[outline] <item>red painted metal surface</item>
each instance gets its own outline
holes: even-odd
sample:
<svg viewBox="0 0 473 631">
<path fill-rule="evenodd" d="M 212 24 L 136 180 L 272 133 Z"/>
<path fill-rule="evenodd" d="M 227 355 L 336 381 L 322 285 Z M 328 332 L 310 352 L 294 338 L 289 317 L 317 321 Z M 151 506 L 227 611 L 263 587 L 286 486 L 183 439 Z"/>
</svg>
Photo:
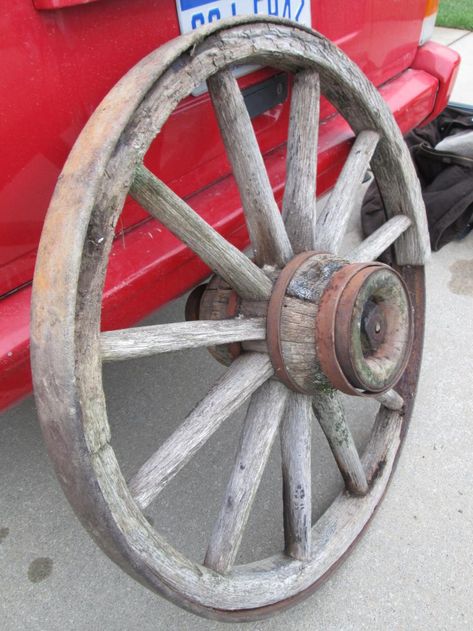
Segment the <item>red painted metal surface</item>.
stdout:
<svg viewBox="0 0 473 631">
<path fill-rule="evenodd" d="M 457 52 L 433 42 L 428 42 L 424 46 L 420 47 L 412 64 L 412 69 L 421 69 L 438 79 L 439 83 L 439 89 L 435 106 L 429 116 L 423 121 L 423 125 L 427 124 L 441 113 L 450 97 L 458 71 L 460 63 L 460 57 Z"/>
<path fill-rule="evenodd" d="M 35 0 L 36 4 L 26 1 L 13 2 L 0 14 L 1 49 L 0 98 L 2 153 L 0 151 L 0 411 L 30 391 L 28 336 L 30 285 L 41 227 L 54 186 L 69 151 L 86 120 L 114 83 L 143 56 L 179 33 L 174 0 L 102 0 L 59 9 L 52 6 L 70 0 Z M 339 44 L 380 88 L 404 133 L 445 107 L 458 59 L 450 50 L 429 44 L 419 51 L 418 44 L 424 1 L 359 0 L 355 11 L 347 11 L 345 0 L 318 0 L 312 3 L 312 25 Z M 175 112 L 148 153 L 146 163 L 215 226 L 241 248 L 247 244 L 238 194 L 232 180 L 207 95 L 187 98 Z M 104 302 L 104 329 L 128 326 L 204 278 L 208 271 L 190 252 L 130 200 L 118 225 L 119 234 L 113 249 Z M 350 130 L 327 103 L 323 103 L 318 184 L 319 195 L 331 187 L 349 148 Z M 288 102 L 254 119 L 261 148 L 267 155 L 267 163 L 276 195 L 280 200 L 284 178 L 284 140 L 287 129 Z M 269 71 L 261 71 L 243 79 L 244 86 L 262 79 Z"/>
<path fill-rule="evenodd" d="M 108 272 L 103 309 L 103 329 L 125 328 L 168 301 L 180 295 L 208 274 L 207 268 L 184 246 L 155 220 L 148 220 L 127 232 L 126 236 L 119 235 L 114 243 Z M 0 330 L 7 333 L 0 338 L 0 410 L 6 407 L 31 391 L 31 378 L 29 366 L 29 310 L 31 287 L 27 287 L 0 301 Z M 435 78 L 421 70 L 409 70 L 381 87 L 381 93 L 390 106 L 403 132 L 421 123 L 435 108 L 439 83 Z M 227 176 L 214 186 L 192 196 L 188 201 L 205 218 L 240 248 L 247 246 L 248 240 L 237 192 L 233 179 Z M 349 149 L 352 132 L 344 120 L 336 115 L 321 126 L 319 140 L 318 190 L 321 194 L 332 186 Z M 285 173 L 285 146 L 281 145 L 265 157 L 276 199 L 281 202 Z"/>
<path fill-rule="evenodd" d="M 78 5 L 86 4 L 99 1 L 100 0 L 33 0 L 33 4 L 37 10 L 55 10 Z"/>
<path fill-rule="evenodd" d="M 1 42 L 0 109 L 2 116 L 2 151 L 0 155 L 0 296 L 31 280 L 36 250 L 45 213 L 57 178 L 67 155 L 77 135 L 96 106 L 117 80 L 142 57 L 179 33 L 174 0 L 105 0 L 49 11 L 38 11 L 31 0 L 8 2 L 8 10 L 2 11 L 0 17 Z M 398 0 L 394 3 L 383 0 L 357 0 L 356 10 L 347 10 L 346 0 L 312 0 L 312 25 L 341 46 L 347 54 L 357 62 L 375 84 L 380 85 L 409 66 L 416 54 L 424 6 L 424 0 Z M 187 99 L 175 113 L 150 151 L 148 165 L 181 195 L 187 195 L 229 172 L 207 95 Z M 258 122 L 258 137 L 264 151 L 282 142 L 286 129 L 288 103 L 269 116 L 263 116 Z M 146 217 L 136 204 L 129 203 L 118 227 L 121 231 Z M 62 0 L 36 0 L 53 4 Z"/>
</svg>

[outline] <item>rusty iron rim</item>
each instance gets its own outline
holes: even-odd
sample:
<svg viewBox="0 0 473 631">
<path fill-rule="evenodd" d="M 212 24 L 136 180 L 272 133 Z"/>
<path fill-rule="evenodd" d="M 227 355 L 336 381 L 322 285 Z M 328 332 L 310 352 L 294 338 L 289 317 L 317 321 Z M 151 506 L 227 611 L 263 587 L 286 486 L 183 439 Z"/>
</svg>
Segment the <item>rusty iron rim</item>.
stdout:
<svg viewBox="0 0 473 631">
<path fill-rule="evenodd" d="M 201 299 L 208 285 L 207 282 L 203 284 L 199 285 L 192 290 L 187 299 L 185 306 L 185 321 L 194 321 L 199 320 L 200 316 L 200 307 Z"/>
</svg>

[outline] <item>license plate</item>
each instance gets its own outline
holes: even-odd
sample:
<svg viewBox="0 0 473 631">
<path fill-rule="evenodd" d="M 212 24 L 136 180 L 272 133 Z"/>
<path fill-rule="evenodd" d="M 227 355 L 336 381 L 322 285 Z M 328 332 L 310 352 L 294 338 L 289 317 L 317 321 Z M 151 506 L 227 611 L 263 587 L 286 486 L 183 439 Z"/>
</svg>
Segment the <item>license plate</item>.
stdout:
<svg viewBox="0 0 473 631">
<path fill-rule="evenodd" d="M 268 15 L 290 19 L 311 27 L 311 5 L 310 0 L 176 0 L 177 10 L 181 33 L 187 33 L 199 27 L 219 20 L 241 15 Z"/>
</svg>

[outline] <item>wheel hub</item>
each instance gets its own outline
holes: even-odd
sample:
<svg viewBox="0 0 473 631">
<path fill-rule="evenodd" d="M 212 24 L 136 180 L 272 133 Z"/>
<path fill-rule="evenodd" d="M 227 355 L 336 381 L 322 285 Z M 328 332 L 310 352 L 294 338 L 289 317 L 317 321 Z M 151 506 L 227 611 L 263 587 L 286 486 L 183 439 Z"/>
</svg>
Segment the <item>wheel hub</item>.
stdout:
<svg viewBox="0 0 473 631">
<path fill-rule="evenodd" d="M 377 350 L 385 339 L 387 324 L 384 312 L 372 299 L 366 302 L 363 311 L 361 321 L 361 329 L 363 348 L 364 352 L 374 351 Z"/>
<path fill-rule="evenodd" d="M 412 346 L 412 307 L 407 290 L 400 276 L 391 267 L 378 263 L 347 264 L 333 276 L 321 299 L 316 324 L 316 343 L 322 370 L 334 387 L 349 394 L 379 394 L 389 389 L 397 382 L 405 368 Z"/>
<path fill-rule="evenodd" d="M 330 254 L 305 252 L 293 258 L 277 275 L 269 301 L 252 303 L 240 300 L 234 291 L 218 276 L 214 276 L 205 288 L 199 287 L 190 295 L 186 312 L 187 319 L 225 319 L 239 315 L 250 317 L 267 315 L 267 338 L 265 343 L 251 341 L 208 348 L 214 357 L 227 365 L 244 350 L 268 351 L 277 377 L 294 391 L 309 394 L 322 390 L 334 388 L 349 394 L 366 396 L 379 394 L 391 388 L 400 377 L 406 365 L 412 344 L 412 308 L 407 289 L 398 273 L 386 265 L 376 262 L 354 264 Z"/>
</svg>

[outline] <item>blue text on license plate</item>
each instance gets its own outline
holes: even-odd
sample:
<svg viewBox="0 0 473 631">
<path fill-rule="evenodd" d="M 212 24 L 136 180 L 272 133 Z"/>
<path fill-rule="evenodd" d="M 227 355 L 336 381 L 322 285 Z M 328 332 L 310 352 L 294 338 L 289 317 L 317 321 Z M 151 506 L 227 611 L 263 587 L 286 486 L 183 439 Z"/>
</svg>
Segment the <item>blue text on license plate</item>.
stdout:
<svg viewBox="0 0 473 631">
<path fill-rule="evenodd" d="M 179 21 L 181 33 L 186 33 L 206 24 L 238 15 L 270 15 L 290 19 L 311 27 L 311 15 L 310 0 L 176 0 Z"/>
</svg>

